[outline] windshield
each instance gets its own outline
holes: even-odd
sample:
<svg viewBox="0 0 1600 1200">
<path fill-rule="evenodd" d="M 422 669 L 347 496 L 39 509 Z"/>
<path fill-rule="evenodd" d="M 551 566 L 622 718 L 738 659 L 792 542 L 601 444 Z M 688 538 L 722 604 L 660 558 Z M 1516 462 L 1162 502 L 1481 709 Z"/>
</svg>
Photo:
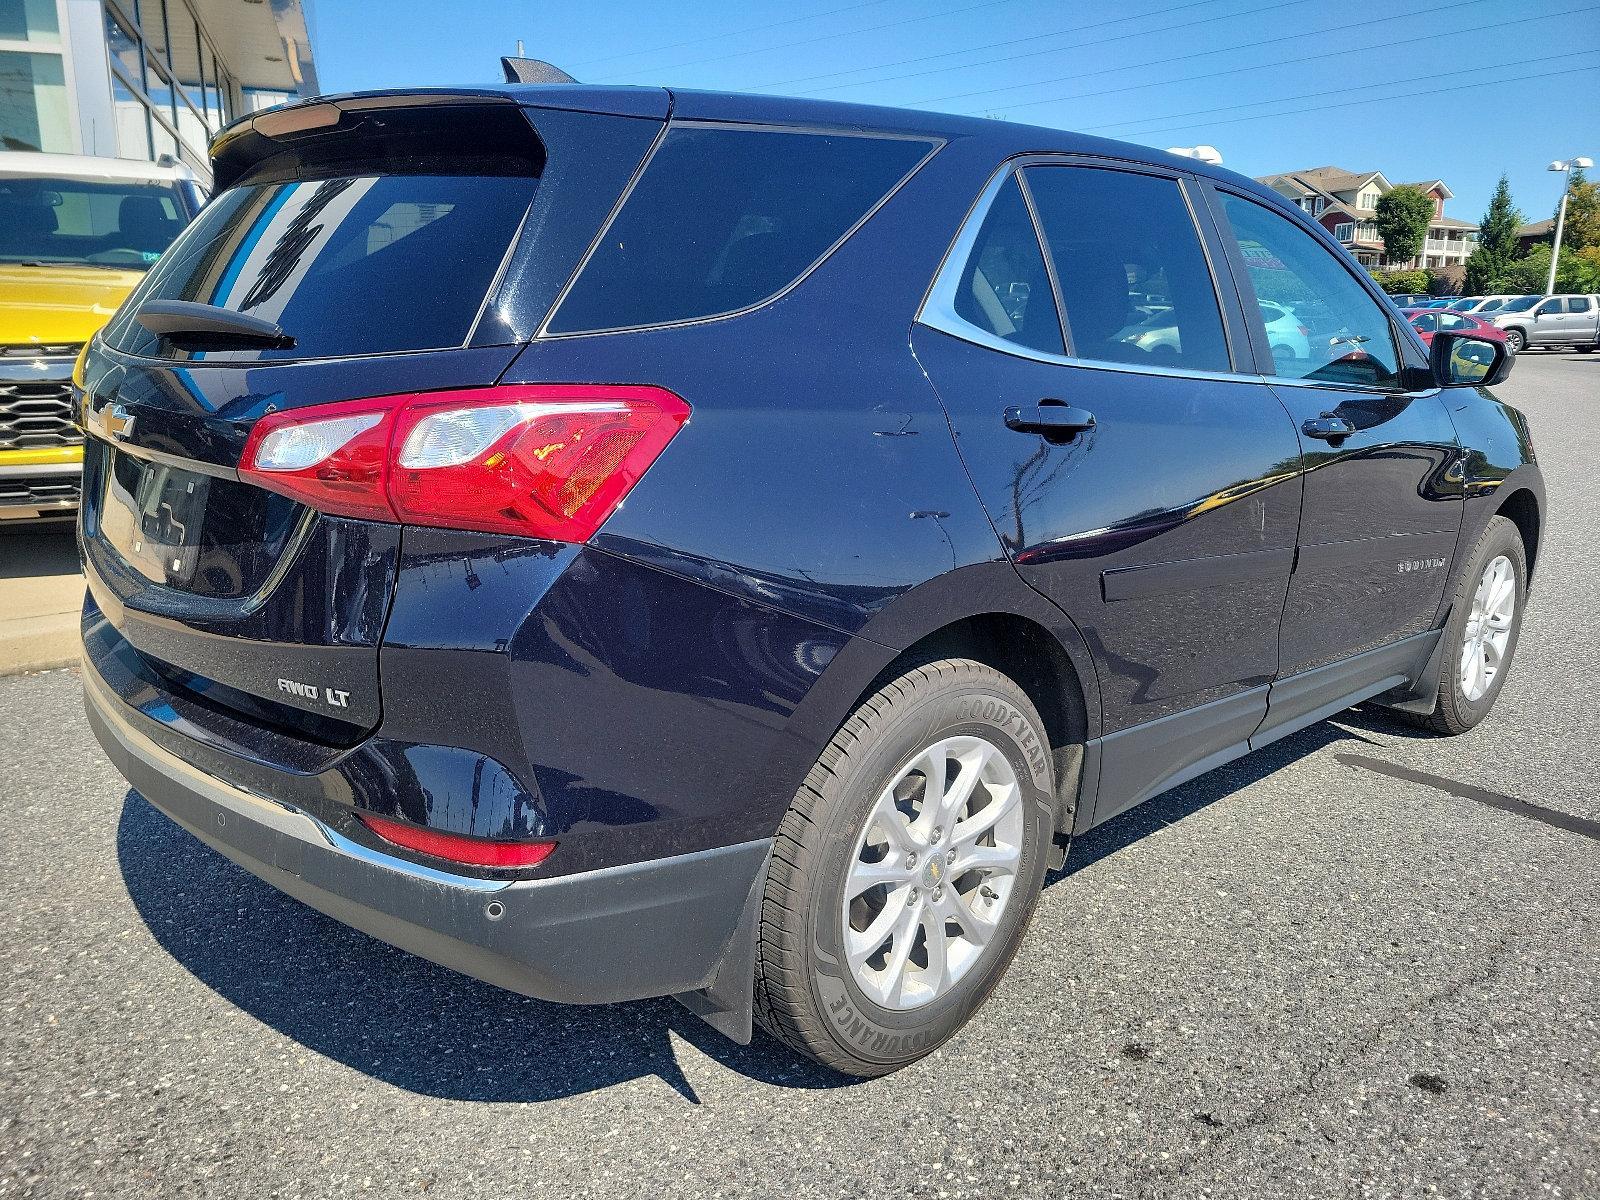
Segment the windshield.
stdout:
<svg viewBox="0 0 1600 1200">
<path fill-rule="evenodd" d="M 147 270 L 183 229 L 187 218 L 175 185 L 136 181 L 92 181 L 45 177 L 0 177 L 0 262 L 39 264 L 67 263 L 118 269 Z"/>
</svg>

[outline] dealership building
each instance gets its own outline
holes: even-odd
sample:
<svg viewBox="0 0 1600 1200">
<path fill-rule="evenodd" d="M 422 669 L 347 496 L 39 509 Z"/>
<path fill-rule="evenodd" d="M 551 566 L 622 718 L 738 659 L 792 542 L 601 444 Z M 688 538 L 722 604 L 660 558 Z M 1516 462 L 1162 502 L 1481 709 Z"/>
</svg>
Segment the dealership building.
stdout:
<svg viewBox="0 0 1600 1200">
<path fill-rule="evenodd" d="M 0 148 L 156 160 L 168 155 L 189 165 L 203 180 L 209 177 L 206 147 L 212 135 L 239 115 L 319 91 L 309 30 L 310 0 L 0 0 Z"/>
</svg>

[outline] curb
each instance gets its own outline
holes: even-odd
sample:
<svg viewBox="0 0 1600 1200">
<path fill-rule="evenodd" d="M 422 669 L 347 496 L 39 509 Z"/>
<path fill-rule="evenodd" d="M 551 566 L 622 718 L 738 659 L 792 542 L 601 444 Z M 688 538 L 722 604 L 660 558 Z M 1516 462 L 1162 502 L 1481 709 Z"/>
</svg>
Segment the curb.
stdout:
<svg viewBox="0 0 1600 1200">
<path fill-rule="evenodd" d="M 79 654 L 79 618 L 76 612 L 0 620 L 0 677 L 28 672 L 59 668 L 76 664 Z"/>
</svg>

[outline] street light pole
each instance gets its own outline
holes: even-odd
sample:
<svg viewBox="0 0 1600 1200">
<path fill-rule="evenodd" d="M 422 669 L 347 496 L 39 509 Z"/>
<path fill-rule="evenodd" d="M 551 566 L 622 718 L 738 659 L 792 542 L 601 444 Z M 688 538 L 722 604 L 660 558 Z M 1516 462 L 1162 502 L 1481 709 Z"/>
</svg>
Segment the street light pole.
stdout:
<svg viewBox="0 0 1600 1200">
<path fill-rule="evenodd" d="M 1591 168 L 1593 164 L 1592 160 L 1586 157 L 1577 157 L 1566 161 L 1557 160 L 1550 163 L 1548 171 L 1561 173 L 1565 176 L 1554 234 L 1551 263 L 1548 275 L 1545 295 L 1549 295 L 1555 293 L 1555 281 L 1564 226 L 1564 220 L 1570 188 L 1570 173 L 1574 168 L 1583 169 Z"/>
</svg>

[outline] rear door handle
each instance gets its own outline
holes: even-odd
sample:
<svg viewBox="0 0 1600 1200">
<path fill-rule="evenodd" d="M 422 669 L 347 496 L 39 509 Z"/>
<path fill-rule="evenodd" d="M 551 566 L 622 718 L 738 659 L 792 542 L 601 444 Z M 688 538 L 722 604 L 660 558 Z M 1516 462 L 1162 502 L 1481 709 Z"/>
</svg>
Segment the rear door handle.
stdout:
<svg viewBox="0 0 1600 1200">
<path fill-rule="evenodd" d="M 1302 426 L 1303 433 L 1309 437 L 1327 441 L 1341 440 L 1354 434 L 1356 430 L 1352 422 L 1346 418 L 1329 413 L 1325 413 L 1318 417 L 1306 420 Z"/>
<path fill-rule="evenodd" d="M 1005 409 L 1004 419 L 1007 427 L 1015 431 L 1042 434 L 1048 438 L 1068 439 L 1095 428 L 1096 418 L 1086 410 L 1057 401 L 1044 400 L 1030 410 L 1015 405 Z"/>
</svg>

